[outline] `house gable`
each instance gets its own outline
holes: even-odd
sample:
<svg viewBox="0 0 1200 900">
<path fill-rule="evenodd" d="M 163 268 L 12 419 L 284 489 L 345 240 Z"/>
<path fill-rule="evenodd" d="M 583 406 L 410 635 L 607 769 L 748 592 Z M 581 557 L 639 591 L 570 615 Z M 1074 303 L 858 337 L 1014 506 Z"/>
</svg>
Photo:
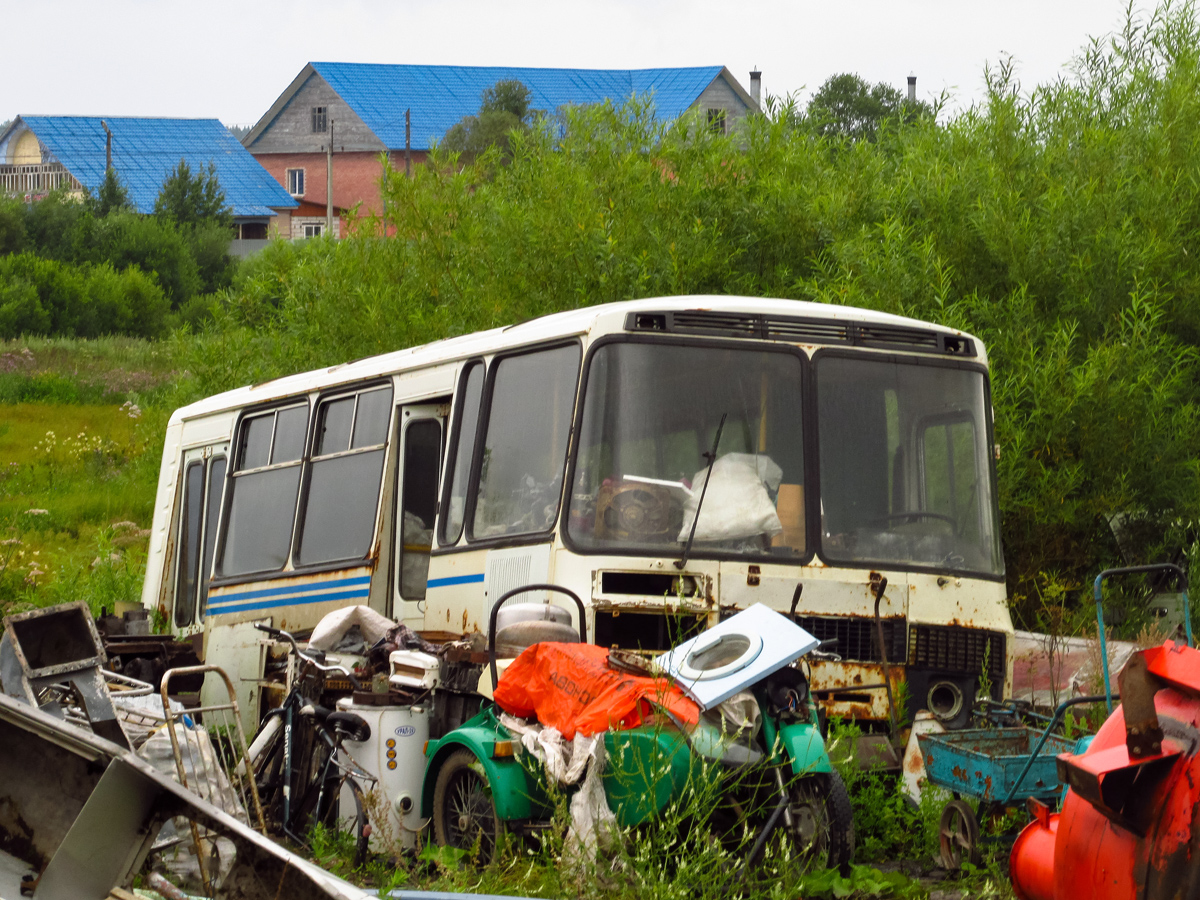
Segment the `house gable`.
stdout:
<svg viewBox="0 0 1200 900">
<path fill-rule="evenodd" d="M 285 92 L 243 140 L 243 145 L 254 154 L 282 153 L 324 153 L 329 140 L 328 122 L 333 122 L 333 142 L 335 152 L 383 152 L 386 147 L 357 113 L 310 64 L 306 66 Z M 325 130 L 314 131 L 314 109 L 323 109 L 325 113 Z"/>
<path fill-rule="evenodd" d="M 759 112 L 758 107 L 727 69 L 723 68 L 720 72 L 695 100 L 691 108 L 698 110 L 702 117 L 707 116 L 712 123 L 718 111 L 724 114 L 722 131 L 729 132 L 735 128 L 737 122 L 751 112 Z"/>
</svg>

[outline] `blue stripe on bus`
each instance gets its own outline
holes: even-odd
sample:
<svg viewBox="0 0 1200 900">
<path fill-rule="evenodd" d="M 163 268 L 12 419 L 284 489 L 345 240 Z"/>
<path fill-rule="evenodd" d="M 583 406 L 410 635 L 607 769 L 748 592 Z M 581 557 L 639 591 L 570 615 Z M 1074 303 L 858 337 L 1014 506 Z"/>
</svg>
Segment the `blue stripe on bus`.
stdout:
<svg viewBox="0 0 1200 900">
<path fill-rule="evenodd" d="M 298 584 L 292 583 L 279 585 L 265 589 L 226 594 L 210 597 L 208 605 L 209 609 L 220 604 L 269 597 L 276 597 L 282 594 L 294 594 L 311 593 L 336 588 L 365 585 L 369 585 L 371 575 L 326 581 Z"/>
<path fill-rule="evenodd" d="M 347 591 L 312 595 L 300 598 L 289 597 L 225 606 L 215 609 L 210 605 L 207 609 L 208 614 L 217 615 L 295 605 L 303 605 L 324 602 L 352 599 L 366 600 L 369 595 L 369 590 L 351 590 Z"/>
<path fill-rule="evenodd" d="M 432 588 L 473 583 L 482 583 L 485 579 L 484 573 L 477 574 L 446 577 L 427 580 L 427 588 Z"/>
</svg>

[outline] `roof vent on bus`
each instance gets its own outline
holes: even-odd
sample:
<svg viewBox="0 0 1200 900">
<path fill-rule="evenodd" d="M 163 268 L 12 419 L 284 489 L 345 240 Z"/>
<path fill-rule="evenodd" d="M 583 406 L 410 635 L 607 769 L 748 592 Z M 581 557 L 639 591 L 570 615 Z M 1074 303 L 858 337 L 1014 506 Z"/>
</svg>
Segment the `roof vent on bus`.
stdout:
<svg viewBox="0 0 1200 900">
<path fill-rule="evenodd" d="M 941 349 L 945 354 L 952 355 L 970 357 L 976 356 L 971 340 L 962 336 L 952 335 L 942 335 L 940 339 Z"/>
<path fill-rule="evenodd" d="M 632 328 L 636 330 L 651 331 L 666 331 L 666 318 L 664 314 L 646 313 L 634 313 L 632 316 Z"/>
<path fill-rule="evenodd" d="M 771 315 L 693 309 L 673 311 L 629 313 L 624 326 L 629 331 L 645 331 L 787 341 L 795 343 L 834 344 L 935 353 L 972 358 L 976 353 L 972 340 L 961 335 L 947 334 L 937 330 L 889 323 L 848 321 L 844 319 Z"/>
</svg>

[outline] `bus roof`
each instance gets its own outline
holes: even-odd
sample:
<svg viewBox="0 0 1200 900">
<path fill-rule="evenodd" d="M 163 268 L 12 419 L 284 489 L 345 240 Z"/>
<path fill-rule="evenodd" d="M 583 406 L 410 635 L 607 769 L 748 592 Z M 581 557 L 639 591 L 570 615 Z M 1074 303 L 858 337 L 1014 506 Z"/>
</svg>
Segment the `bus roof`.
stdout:
<svg viewBox="0 0 1200 900">
<path fill-rule="evenodd" d="M 625 315 L 632 312 L 655 311 L 672 312 L 697 310 L 796 317 L 919 328 L 974 339 L 963 331 L 901 316 L 859 308 L 806 301 L 717 295 L 691 295 L 651 298 L 595 305 L 541 316 L 522 323 L 490 329 L 292 375 L 220 393 L 176 410 L 170 419 L 172 423 L 220 412 L 261 404 L 312 391 L 469 358 L 557 338 L 586 334 L 600 324 L 608 331 L 622 332 Z M 977 339 L 977 361 L 986 361 Z"/>
</svg>

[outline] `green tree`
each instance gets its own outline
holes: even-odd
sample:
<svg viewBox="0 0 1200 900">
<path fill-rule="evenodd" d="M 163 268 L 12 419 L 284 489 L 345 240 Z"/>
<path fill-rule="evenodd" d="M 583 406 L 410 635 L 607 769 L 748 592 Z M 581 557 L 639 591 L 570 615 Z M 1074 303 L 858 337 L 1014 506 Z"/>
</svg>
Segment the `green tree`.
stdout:
<svg viewBox="0 0 1200 900">
<path fill-rule="evenodd" d="M 807 108 L 807 117 L 810 124 L 818 133 L 831 136 L 842 136 L 856 140 L 875 140 L 880 124 L 887 119 L 911 120 L 922 114 L 931 114 L 932 110 L 925 104 L 909 102 L 900 91 L 884 82 L 879 82 L 873 86 L 856 74 L 844 73 L 829 77 L 811 99 Z"/>
<path fill-rule="evenodd" d="M 133 208 L 126 189 L 121 183 L 115 168 L 109 167 L 94 199 L 90 198 L 90 206 L 94 215 L 98 217 L 105 217 L 111 212 L 118 210 L 125 210 Z"/>
<path fill-rule="evenodd" d="M 518 80 L 502 80 L 482 92 L 480 112 L 476 115 L 465 117 L 448 131 L 442 142 L 443 147 L 454 152 L 475 156 L 495 145 L 506 159 L 511 155 L 511 132 L 529 131 L 532 114 L 530 107 L 531 92 Z"/>
<path fill-rule="evenodd" d="M 21 252 L 25 247 L 27 240 L 24 205 L 17 198 L 0 196 L 0 255 Z"/>
<path fill-rule="evenodd" d="M 158 217 L 171 221 L 183 228 L 193 227 L 203 222 L 214 222 L 230 228 L 233 222 L 232 211 L 228 206 L 213 163 L 209 162 L 206 168 L 200 168 L 193 174 L 186 160 L 181 159 L 178 165 L 165 180 L 155 201 L 154 212 Z"/>
<path fill-rule="evenodd" d="M 69 196 L 63 190 L 55 190 L 43 199 L 28 205 L 25 214 L 25 225 L 27 237 L 26 249 L 42 257 L 63 261 L 74 260 L 74 249 L 77 242 L 76 234 L 82 222 L 93 218 L 88 206 Z"/>
</svg>

